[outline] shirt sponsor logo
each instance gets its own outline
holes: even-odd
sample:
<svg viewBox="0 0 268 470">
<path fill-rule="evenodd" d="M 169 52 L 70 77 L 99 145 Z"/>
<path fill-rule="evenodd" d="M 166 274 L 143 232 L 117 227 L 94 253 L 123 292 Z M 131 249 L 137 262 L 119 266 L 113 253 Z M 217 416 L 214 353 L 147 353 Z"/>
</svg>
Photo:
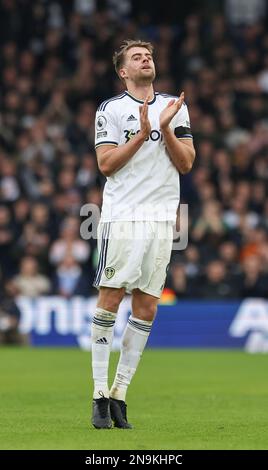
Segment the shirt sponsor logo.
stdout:
<svg viewBox="0 0 268 470">
<path fill-rule="evenodd" d="M 162 135 L 160 131 L 158 130 L 153 129 L 150 134 L 145 141 L 149 141 L 150 140 L 155 141 L 162 140 Z M 125 129 L 124 132 L 126 140 L 125 143 L 126 143 L 137 134 L 141 131 L 139 130 L 135 131 L 132 129 L 129 130 Z"/>
</svg>

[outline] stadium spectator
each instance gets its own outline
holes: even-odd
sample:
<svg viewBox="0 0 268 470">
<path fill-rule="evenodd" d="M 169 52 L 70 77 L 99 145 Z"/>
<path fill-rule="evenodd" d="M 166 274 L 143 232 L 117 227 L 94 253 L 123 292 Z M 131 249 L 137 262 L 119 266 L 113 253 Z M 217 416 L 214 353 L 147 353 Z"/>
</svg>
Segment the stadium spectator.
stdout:
<svg viewBox="0 0 268 470">
<path fill-rule="evenodd" d="M 85 241 L 80 239 L 79 232 L 79 219 L 73 216 L 69 216 L 63 220 L 60 231 L 60 238 L 55 240 L 51 247 L 50 254 L 49 254 L 51 263 L 57 265 L 62 262 L 67 255 L 72 255 L 75 260 L 79 263 L 85 263 L 90 255 L 90 247 Z"/>
<path fill-rule="evenodd" d="M 38 264 L 35 258 L 30 256 L 24 256 L 21 260 L 19 273 L 14 277 L 13 282 L 17 289 L 19 295 L 22 295 L 32 297 L 37 297 L 40 295 L 48 294 L 50 291 L 50 282 L 48 278 L 39 272 Z"/>
<path fill-rule="evenodd" d="M 239 253 L 237 245 L 232 241 L 231 240 L 227 240 L 220 245 L 219 249 L 219 253 L 220 259 L 224 262 L 228 272 L 233 274 L 235 275 L 239 273 L 239 268 L 238 259 Z"/>
<path fill-rule="evenodd" d="M 170 288 L 174 291 L 178 299 L 192 298 L 195 297 L 196 290 L 196 286 L 195 286 L 193 281 L 190 276 L 187 276 L 185 265 L 181 263 L 173 263 L 171 267 L 169 276 L 171 279 L 168 284 Z"/>
<path fill-rule="evenodd" d="M 228 278 L 228 275 L 225 264 L 222 260 L 216 259 L 209 262 L 206 267 L 205 271 L 205 275 L 202 283 L 199 287 L 199 294 L 200 298 L 219 300 L 217 299 L 223 299 L 238 298 L 240 293 L 238 287 L 233 279 Z"/>
<path fill-rule="evenodd" d="M 88 278 L 84 274 L 78 262 L 68 253 L 58 266 L 52 280 L 52 291 L 55 295 L 59 295 L 68 298 L 72 296 L 88 296 L 90 288 Z"/>
<path fill-rule="evenodd" d="M 263 272 L 261 258 L 255 255 L 251 255 L 244 259 L 242 266 L 243 271 L 242 271 L 240 291 L 240 295 L 243 299 L 243 297 L 261 297 L 268 298 L 268 278 L 267 273 Z"/>
</svg>

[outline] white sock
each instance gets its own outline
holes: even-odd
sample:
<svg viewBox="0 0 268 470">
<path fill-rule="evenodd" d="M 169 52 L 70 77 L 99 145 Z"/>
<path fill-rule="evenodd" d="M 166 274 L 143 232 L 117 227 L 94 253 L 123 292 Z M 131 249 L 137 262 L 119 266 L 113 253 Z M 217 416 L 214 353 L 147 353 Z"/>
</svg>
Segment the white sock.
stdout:
<svg viewBox="0 0 268 470">
<path fill-rule="evenodd" d="M 94 385 L 94 389 L 93 398 L 109 397 L 108 378 L 109 359 L 113 338 L 113 329 L 116 317 L 116 314 L 97 307 L 95 315 L 92 321 L 91 333 L 92 345 L 92 366 Z"/>
<path fill-rule="evenodd" d="M 152 327 L 152 321 L 146 321 L 130 316 L 123 337 L 120 357 L 113 385 L 110 391 L 110 397 L 125 401 L 127 389 L 136 370 Z"/>
</svg>

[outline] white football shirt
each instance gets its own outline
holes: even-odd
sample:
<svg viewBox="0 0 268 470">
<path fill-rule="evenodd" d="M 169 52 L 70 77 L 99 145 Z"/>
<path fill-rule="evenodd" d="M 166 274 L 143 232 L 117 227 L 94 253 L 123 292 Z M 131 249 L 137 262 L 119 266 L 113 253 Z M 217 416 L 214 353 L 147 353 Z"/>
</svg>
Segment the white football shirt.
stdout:
<svg viewBox="0 0 268 470">
<path fill-rule="evenodd" d="M 119 170 L 107 178 L 103 193 L 102 222 L 121 221 L 140 221 L 145 220 L 176 222 L 176 212 L 179 204 L 180 192 L 179 174 L 171 160 L 166 149 L 160 129 L 159 118 L 161 112 L 172 98 L 177 98 L 170 95 L 156 92 L 153 99 L 148 104 L 148 116 L 151 126 L 151 131 L 150 135 L 133 157 Z M 96 115 L 95 148 L 103 145 L 112 144 L 116 146 L 124 144 L 140 131 L 140 121 L 139 108 L 144 102 L 135 98 L 127 91 L 104 102 L 99 106 Z M 177 138 L 192 139 L 190 124 L 187 106 L 184 102 L 179 111 L 174 117 L 170 124 Z"/>
</svg>

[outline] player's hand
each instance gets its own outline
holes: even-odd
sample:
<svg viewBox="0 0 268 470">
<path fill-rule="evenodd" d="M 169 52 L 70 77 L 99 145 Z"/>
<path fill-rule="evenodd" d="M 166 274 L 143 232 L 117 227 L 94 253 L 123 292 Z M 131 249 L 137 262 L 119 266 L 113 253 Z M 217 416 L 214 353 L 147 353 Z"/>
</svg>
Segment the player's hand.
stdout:
<svg viewBox="0 0 268 470">
<path fill-rule="evenodd" d="M 150 122 L 148 118 L 148 103 L 149 97 L 147 97 L 144 102 L 142 106 L 139 107 L 140 117 L 140 133 L 144 138 L 145 139 L 150 136 L 151 128 Z"/>
<path fill-rule="evenodd" d="M 183 91 L 180 95 L 178 100 L 172 99 L 168 104 L 162 111 L 160 114 L 160 129 L 164 130 L 168 127 L 173 117 L 174 117 L 181 107 L 183 103 L 184 99 L 184 93 Z"/>
</svg>

